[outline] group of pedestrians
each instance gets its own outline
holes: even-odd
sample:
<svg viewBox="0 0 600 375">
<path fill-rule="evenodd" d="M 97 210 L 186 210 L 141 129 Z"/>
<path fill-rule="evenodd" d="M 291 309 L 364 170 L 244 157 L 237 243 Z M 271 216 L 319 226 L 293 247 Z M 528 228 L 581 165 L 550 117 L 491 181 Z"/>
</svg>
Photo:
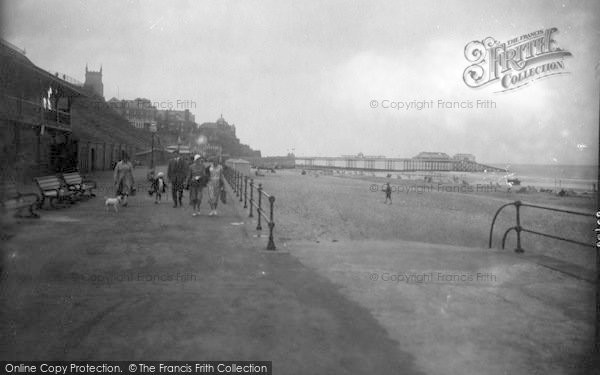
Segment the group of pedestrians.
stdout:
<svg viewBox="0 0 600 375">
<path fill-rule="evenodd" d="M 189 189 L 190 204 L 193 209 L 192 217 L 200 214 L 200 207 L 203 196 L 203 189 L 207 187 L 208 193 L 208 200 L 210 208 L 209 216 L 214 216 L 218 214 L 217 211 L 218 202 L 223 192 L 223 169 L 218 158 L 213 158 L 212 161 L 206 161 L 199 155 L 195 155 L 191 166 L 177 151 L 174 158 L 169 161 L 167 173 L 167 178 L 171 185 L 173 204 L 173 208 L 182 207 L 183 191 Z"/>
<path fill-rule="evenodd" d="M 192 164 L 175 150 L 175 156 L 169 161 L 167 171 L 167 180 L 165 181 L 163 173 L 159 172 L 155 177 L 152 173 L 149 177 L 151 184 L 151 193 L 155 195 L 155 203 L 159 203 L 167 188 L 167 181 L 171 186 L 171 192 L 174 208 L 183 207 L 183 190 L 189 190 L 189 200 L 193 210 L 192 216 L 199 216 L 203 195 L 203 190 L 207 188 L 208 202 L 210 207 L 209 216 L 214 216 L 218 215 L 217 209 L 219 200 L 226 201 L 224 196 L 223 169 L 220 159 L 216 157 L 210 160 L 206 160 L 200 155 L 195 155 Z M 121 161 L 117 163 L 114 169 L 114 183 L 116 191 L 116 195 L 121 197 L 121 206 L 127 206 L 128 196 L 135 193 L 133 171 L 133 166 L 129 159 L 128 155 L 124 155 Z"/>
</svg>

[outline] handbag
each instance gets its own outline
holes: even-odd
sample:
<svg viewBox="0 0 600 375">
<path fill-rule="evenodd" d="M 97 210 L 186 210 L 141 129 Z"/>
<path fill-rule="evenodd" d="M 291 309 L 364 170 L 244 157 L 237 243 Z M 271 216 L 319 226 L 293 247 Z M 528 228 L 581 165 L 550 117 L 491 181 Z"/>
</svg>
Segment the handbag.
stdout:
<svg viewBox="0 0 600 375">
<path fill-rule="evenodd" d="M 223 186 L 220 191 L 220 199 L 223 204 L 225 204 L 227 203 L 226 192 L 225 188 Z"/>
</svg>

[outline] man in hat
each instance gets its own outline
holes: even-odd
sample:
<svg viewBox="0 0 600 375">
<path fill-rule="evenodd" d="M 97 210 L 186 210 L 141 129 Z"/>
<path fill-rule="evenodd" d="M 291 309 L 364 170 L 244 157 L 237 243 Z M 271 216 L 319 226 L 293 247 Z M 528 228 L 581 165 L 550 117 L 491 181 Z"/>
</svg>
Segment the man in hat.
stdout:
<svg viewBox="0 0 600 375">
<path fill-rule="evenodd" d="M 175 157 L 170 160 L 168 164 L 167 177 L 170 182 L 172 186 L 171 190 L 174 204 L 173 207 L 182 206 L 182 200 L 184 185 L 187 175 L 188 167 L 184 159 L 180 156 L 178 151 L 174 151 Z"/>
<path fill-rule="evenodd" d="M 206 185 L 208 179 L 207 177 L 206 168 L 200 155 L 196 154 L 194 157 L 194 162 L 190 165 L 188 174 L 187 183 L 189 187 L 190 204 L 192 205 L 193 209 L 192 216 L 198 216 L 200 213 L 200 206 L 202 199 L 202 190 Z"/>
</svg>

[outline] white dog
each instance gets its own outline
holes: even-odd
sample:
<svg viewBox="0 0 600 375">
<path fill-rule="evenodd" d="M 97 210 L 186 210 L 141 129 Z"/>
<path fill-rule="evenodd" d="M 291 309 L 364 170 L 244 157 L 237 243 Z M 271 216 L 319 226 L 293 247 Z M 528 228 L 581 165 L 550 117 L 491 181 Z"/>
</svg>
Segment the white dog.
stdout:
<svg viewBox="0 0 600 375">
<path fill-rule="evenodd" d="M 122 198 L 120 195 L 114 198 L 106 198 L 105 205 L 107 211 L 108 211 L 110 206 L 112 206 L 113 207 L 115 212 L 118 212 L 118 207 L 120 204 L 122 200 Z"/>
</svg>

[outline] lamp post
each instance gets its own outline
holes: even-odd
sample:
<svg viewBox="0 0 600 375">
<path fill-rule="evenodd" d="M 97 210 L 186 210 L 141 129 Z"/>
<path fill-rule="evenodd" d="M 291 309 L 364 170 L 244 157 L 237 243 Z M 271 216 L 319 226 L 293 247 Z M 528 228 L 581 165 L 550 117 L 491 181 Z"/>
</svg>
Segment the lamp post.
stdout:
<svg viewBox="0 0 600 375">
<path fill-rule="evenodd" d="M 155 123 L 151 123 L 150 125 L 151 137 L 151 164 L 150 166 L 151 170 L 154 170 L 154 142 L 155 134 L 157 130 L 157 127 Z"/>
</svg>

